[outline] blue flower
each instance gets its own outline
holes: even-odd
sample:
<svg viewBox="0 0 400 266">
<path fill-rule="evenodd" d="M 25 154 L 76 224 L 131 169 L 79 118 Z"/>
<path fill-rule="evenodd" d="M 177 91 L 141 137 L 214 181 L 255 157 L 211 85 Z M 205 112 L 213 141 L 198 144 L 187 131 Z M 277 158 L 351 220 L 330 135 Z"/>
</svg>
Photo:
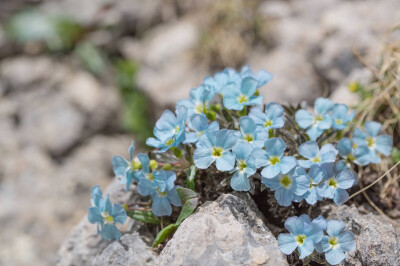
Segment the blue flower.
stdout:
<svg viewBox="0 0 400 266">
<path fill-rule="evenodd" d="M 289 206 L 292 202 L 295 196 L 295 195 L 300 196 L 307 192 L 310 185 L 310 182 L 304 169 L 300 167 L 297 167 L 292 169 L 292 170 L 285 174 L 281 174 L 271 179 L 269 178 L 262 178 L 262 183 L 271 189 L 271 191 L 275 191 L 275 197 L 278 203 L 283 206 Z"/>
<path fill-rule="evenodd" d="M 141 168 L 138 174 L 138 191 L 142 196 L 146 196 L 150 195 L 157 189 L 164 191 L 166 187 L 166 177 L 164 171 L 156 171 L 150 171 L 155 169 L 150 169 L 150 160 L 147 154 L 140 153 L 142 154 L 137 154 L 141 164 Z"/>
<path fill-rule="evenodd" d="M 262 176 L 266 178 L 272 178 L 276 177 L 279 173 L 286 174 L 291 170 L 297 165 L 297 160 L 292 156 L 283 156 L 286 148 L 285 142 L 280 138 L 272 138 L 265 141 L 265 150 L 257 148 L 253 152 L 253 156 L 256 160 L 256 167 L 259 168 L 265 166 L 261 173 Z"/>
<path fill-rule="evenodd" d="M 239 84 L 240 84 L 242 78 L 241 77 L 239 73 L 235 70 L 231 68 L 227 68 L 222 71 L 218 72 L 213 76 L 215 77 L 207 77 L 203 80 L 203 84 L 208 86 L 210 87 L 212 92 L 215 93 L 219 93 L 226 84 L 233 82 Z"/>
<path fill-rule="evenodd" d="M 230 150 L 236 144 L 237 138 L 233 132 L 226 129 L 223 129 L 218 131 L 207 131 L 202 135 L 197 143 L 197 148 L 194 152 L 194 156 L 193 157 L 196 167 L 202 169 L 207 169 L 215 160 L 217 169 L 221 171 L 229 171 L 233 169 L 235 164 L 235 156 Z"/>
<path fill-rule="evenodd" d="M 164 171 L 159 171 L 161 175 L 165 176 L 166 186 L 164 190 L 156 188 L 151 195 L 153 200 L 152 207 L 152 211 L 154 215 L 159 216 L 170 216 L 172 213 L 172 209 L 171 204 L 175 206 L 181 206 L 181 201 L 179 197 L 174 183 L 176 179 L 176 174 L 172 171 Z"/>
<path fill-rule="evenodd" d="M 311 140 L 316 140 L 325 130 L 329 129 L 332 125 L 332 121 L 331 117 L 328 112 L 334 107 L 334 103 L 330 100 L 326 98 L 317 98 L 315 102 L 314 109 L 314 114 L 311 113 L 303 109 L 298 110 L 295 115 L 295 119 L 299 126 L 303 129 L 307 129 L 306 133 L 307 133 Z"/>
<path fill-rule="evenodd" d="M 255 159 L 251 155 L 254 148 L 251 144 L 247 143 L 238 143 L 233 147 L 232 151 L 236 157 L 236 166 L 231 172 L 235 172 L 230 182 L 232 189 L 239 191 L 250 191 L 250 184 L 249 177 L 256 173 L 257 169 L 255 165 Z"/>
<path fill-rule="evenodd" d="M 249 65 L 242 67 L 240 74 L 240 75 L 242 78 L 251 77 L 255 78 L 258 81 L 257 88 L 259 88 L 266 84 L 271 80 L 272 80 L 273 76 L 272 74 L 264 70 L 261 70 L 255 75 L 251 69 Z"/>
<path fill-rule="evenodd" d="M 299 149 L 299 154 L 308 159 L 309 160 L 299 160 L 299 165 L 305 168 L 307 168 L 311 167 L 311 165 L 315 164 L 320 165 L 324 163 L 333 162 L 335 162 L 338 152 L 332 144 L 326 144 L 321 147 L 321 149 L 319 149 L 318 144 L 314 141 L 309 141 L 300 145 L 298 151 Z"/>
<path fill-rule="evenodd" d="M 246 106 L 254 105 L 258 105 L 262 104 L 263 100 L 263 96 L 258 96 L 254 95 L 257 89 L 258 81 L 251 77 L 246 77 L 239 83 L 232 82 L 225 85 L 221 91 L 221 93 L 223 96 L 223 103 L 226 108 L 232 110 L 242 110 Z"/>
<path fill-rule="evenodd" d="M 317 244 L 316 249 L 319 253 L 325 252 L 325 258 L 328 263 L 334 265 L 338 264 L 343 261 L 346 257 L 345 252 L 351 252 L 355 250 L 356 246 L 355 237 L 353 233 L 349 231 L 345 231 L 346 226 L 344 222 L 336 220 L 331 220 L 327 222 L 327 227 L 326 231 L 329 236 L 323 236 L 322 240 Z"/>
<path fill-rule="evenodd" d="M 278 104 L 274 102 L 270 102 L 272 103 L 268 103 L 265 107 L 265 112 L 263 112 L 260 108 L 256 107 L 252 108 L 249 114 L 249 116 L 253 119 L 256 124 L 262 128 L 263 128 L 267 129 L 265 130 L 282 128 L 283 127 L 285 122 L 284 117 L 284 110 L 281 105 Z"/>
<path fill-rule="evenodd" d="M 218 122 L 215 121 L 209 124 L 208 125 L 208 120 L 206 116 L 198 114 L 193 114 L 190 118 L 189 128 L 194 130 L 196 132 L 187 132 L 186 135 L 186 139 L 183 143 L 185 144 L 190 143 L 197 143 L 197 142 L 202 134 L 207 130 L 215 131 L 219 130 L 219 126 Z"/>
<path fill-rule="evenodd" d="M 133 158 L 133 152 L 135 148 L 134 141 L 132 141 L 132 143 L 130 147 L 129 148 L 129 161 L 125 160 L 122 156 L 117 155 L 112 158 L 112 164 L 114 173 L 117 178 L 120 178 L 120 183 L 122 184 L 126 184 L 126 190 L 129 190 L 130 184 L 131 186 L 132 181 L 136 174 L 134 171 L 138 169 L 135 166 L 136 164 Z"/>
<path fill-rule="evenodd" d="M 308 256 L 313 253 L 316 244 L 322 239 L 323 235 L 323 231 L 319 225 L 312 223 L 305 223 L 301 218 L 294 216 L 296 217 L 291 217 L 286 220 L 284 225 L 287 230 L 291 234 L 283 233 L 278 236 L 278 244 L 281 251 L 285 254 L 290 255 L 297 247 L 300 255 L 300 260 Z"/>
<path fill-rule="evenodd" d="M 308 215 L 304 214 L 303 214 L 298 217 L 307 225 L 314 224 L 320 227 L 322 229 L 320 230 L 325 230 L 327 226 L 327 222 L 325 218 L 322 216 L 321 215 L 311 221 L 310 217 Z"/>
<path fill-rule="evenodd" d="M 332 126 L 334 129 L 343 130 L 347 125 L 347 124 L 353 120 L 355 113 L 354 111 L 349 114 L 348 113 L 348 106 L 344 104 L 335 104 L 334 109 L 333 107 L 331 115 L 332 117 Z"/>
<path fill-rule="evenodd" d="M 347 201 L 349 195 L 346 190 L 352 187 L 355 182 L 355 178 L 352 172 L 348 170 L 344 170 L 339 173 L 335 174 L 334 163 L 326 163 L 321 166 L 325 168 L 326 174 L 323 181 L 317 188 L 317 192 L 320 196 L 325 197 L 331 199 L 338 205 L 340 205 Z"/>
<path fill-rule="evenodd" d="M 249 143 L 254 147 L 262 148 L 266 139 L 268 139 L 268 132 L 264 130 L 257 128 L 256 124 L 254 123 L 253 119 L 248 116 L 242 116 L 244 117 L 240 117 L 239 122 L 241 135 L 240 133 L 240 141 L 242 142 Z"/>
<path fill-rule="evenodd" d="M 183 106 L 187 108 L 188 112 L 188 118 L 189 118 L 194 114 L 203 114 L 205 113 L 205 109 L 207 109 L 209 101 L 213 99 L 213 93 L 211 92 L 209 87 L 205 85 L 201 85 L 201 86 L 191 89 L 190 94 L 190 98 L 188 99 L 184 99 L 178 100 L 176 107 Z"/>
<path fill-rule="evenodd" d="M 358 146 L 352 140 L 348 138 L 342 138 L 338 143 L 336 146 L 337 150 L 338 150 L 341 157 L 346 159 L 349 161 L 363 166 L 369 164 L 370 162 L 369 158 L 370 158 L 368 146 L 364 145 Z"/>
<path fill-rule="evenodd" d="M 119 239 L 121 237 L 121 233 L 116 226 L 117 223 L 124 224 L 126 220 L 127 216 L 126 212 L 123 206 L 117 203 L 112 204 L 109 198 L 108 194 L 105 199 L 103 199 L 102 192 L 98 185 L 91 188 L 91 194 L 92 198 L 91 201 L 93 206 L 89 208 L 88 219 L 90 223 L 98 225 L 98 230 L 102 237 L 107 240 Z"/>
<path fill-rule="evenodd" d="M 306 201 L 309 204 L 313 205 L 318 201 L 322 200 L 323 199 L 317 192 L 317 187 L 327 174 L 325 168 L 322 167 L 316 164 L 313 164 L 310 169 L 308 173 L 308 176 L 310 185 L 307 192 L 302 196 Z"/>
<path fill-rule="evenodd" d="M 393 143 L 393 138 L 388 135 L 377 135 L 381 130 L 382 126 L 379 122 L 369 121 L 364 124 L 366 133 L 362 131 L 362 130 L 358 128 L 354 129 L 353 140 L 358 146 L 367 146 L 369 149 L 369 154 L 368 156 L 369 162 L 377 164 L 381 160 L 377 153 L 378 152 L 388 156 L 391 154 Z"/>
<path fill-rule="evenodd" d="M 146 144 L 157 148 L 161 148 L 160 152 L 164 152 L 172 147 L 177 147 L 181 142 L 185 140 L 185 124 L 187 116 L 187 108 L 183 106 L 178 106 L 176 112 L 176 116 L 169 110 L 164 111 L 161 117 L 156 123 L 153 133 L 156 138 L 149 138 L 146 140 Z"/>
</svg>

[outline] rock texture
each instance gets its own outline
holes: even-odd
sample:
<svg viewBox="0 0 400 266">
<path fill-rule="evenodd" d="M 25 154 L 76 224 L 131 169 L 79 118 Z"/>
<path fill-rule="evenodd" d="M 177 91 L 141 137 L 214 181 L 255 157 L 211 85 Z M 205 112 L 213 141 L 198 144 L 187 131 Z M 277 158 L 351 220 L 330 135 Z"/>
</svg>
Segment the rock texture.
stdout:
<svg viewBox="0 0 400 266">
<path fill-rule="evenodd" d="M 200 207 L 198 211 L 183 222 L 172 239 L 168 243 L 156 260 L 156 265 L 206 265 L 210 266 L 217 265 L 288 265 L 283 255 L 279 250 L 277 241 L 261 220 L 249 207 L 249 203 L 235 196 L 228 194 L 224 194 L 215 201 L 207 203 Z"/>
<path fill-rule="evenodd" d="M 393 226 L 390 222 L 379 216 L 370 213 L 366 215 L 360 214 L 354 205 L 350 207 L 345 205 L 338 208 L 330 215 L 329 219 L 336 219 L 343 220 L 356 236 L 357 248 L 341 265 L 400 265 L 400 233 Z"/>
<path fill-rule="evenodd" d="M 92 264 L 94 266 L 102 266 L 106 265 L 119 266 L 151 265 L 153 265 L 154 254 L 152 252 L 146 245 L 140 237 L 139 234 L 136 233 L 131 235 L 129 234 L 124 235 L 119 241 L 115 241 L 106 248 L 105 248 L 101 254 L 95 258 Z"/>
</svg>

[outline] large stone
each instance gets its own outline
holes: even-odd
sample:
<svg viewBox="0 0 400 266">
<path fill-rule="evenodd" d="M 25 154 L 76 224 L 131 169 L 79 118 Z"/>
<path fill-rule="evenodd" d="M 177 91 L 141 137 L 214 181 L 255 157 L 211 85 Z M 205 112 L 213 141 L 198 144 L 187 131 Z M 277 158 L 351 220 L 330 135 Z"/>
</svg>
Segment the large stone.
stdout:
<svg viewBox="0 0 400 266">
<path fill-rule="evenodd" d="M 150 249 L 142 240 L 138 233 L 131 234 L 133 235 L 128 234 L 124 235 L 119 241 L 115 241 L 106 248 L 105 248 L 101 254 L 95 258 L 92 264 L 94 266 L 101 266 L 105 265 L 122 266 L 148 265 L 152 265 L 154 259 L 154 255 Z"/>
<path fill-rule="evenodd" d="M 180 226 L 174 236 L 168 243 L 156 260 L 156 265 L 270 265 L 287 265 L 286 259 L 279 249 L 277 240 L 275 238 L 259 217 L 251 210 L 251 203 L 229 194 L 224 194 L 213 202 L 208 202 L 201 206 L 197 212 L 185 220 Z M 247 200 L 251 201 L 250 197 Z"/>
<path fill-rule="evenodd" d="M 335 210 L 330 214 L 329 219 L 336 219 L 344 221 L 349 229 L 356 235 L 357 248 L 354 252 L 350 253 L 348 258 L 341 265 L 400 265 L 400 235 L 399 233 L 390 222 L 379 216 L 370 213 L 366 215 L 360 214 L 356 206 L 352 205 L 351 207 L 344 205 Z"/>
</svg>

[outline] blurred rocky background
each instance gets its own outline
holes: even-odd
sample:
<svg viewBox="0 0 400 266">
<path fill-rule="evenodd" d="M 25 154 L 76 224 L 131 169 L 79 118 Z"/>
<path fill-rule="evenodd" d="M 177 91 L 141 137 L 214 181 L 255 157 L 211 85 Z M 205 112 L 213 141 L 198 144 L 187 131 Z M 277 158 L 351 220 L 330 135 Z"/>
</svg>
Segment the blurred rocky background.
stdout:
<svg viewBox="0 0 400 266">
<path fill-rule="evenodd" d="M 296 103 L 302 100 L 310 102 L 318 96 L 333 96 L 338 101 L 352 103 L 357 99 L 346 89 L 349 82 L 368 75 L 359 59 L 367 63 L 376 61 L 382 45 L 387 39 L 388 33 L 400 20 L 400 0 L 375 1 L 371 0 L 275 0 L 219 0 L 1 0 L 0 5 L 0 155 L 0 265 L 54 265 L 57 260 L 57 250 L 74 225 L 86 214 L 89 203 L 89 188 L 98 183 L 104 188 L 113 178 L 110 161 L 114 154 L 126 155 L 132 137 L 143 150 L 143 140 L 151 135 L 152 125 L 162 110 L 173 105 L 179 99 L 187 96 L 190 88 L 197 87 L 205 76 L 227 67 L 240 67 L 249 63 L 254 70 L 265 69 L 274 74 L 274 79 L 261 90 L 267 102 L 272 100 L 284 103 Z"/>
</svg>

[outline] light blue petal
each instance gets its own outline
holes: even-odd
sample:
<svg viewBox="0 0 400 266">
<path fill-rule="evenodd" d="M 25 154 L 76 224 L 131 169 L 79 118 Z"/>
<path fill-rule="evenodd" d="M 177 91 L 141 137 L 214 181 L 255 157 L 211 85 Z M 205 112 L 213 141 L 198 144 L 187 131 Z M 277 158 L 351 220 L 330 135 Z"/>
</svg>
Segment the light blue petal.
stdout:
<svg viewBox="0 0 400 266">
<path fill-rule="evenodd" d="M 177 123 L 177 120 L 174 113 L 173 112 L 169 110 L 165 110 L 162 114 L 158 121 L 156 123 L 156 127 L 161 130 L 166 130 L 173 129 Z"/>
<path fill-rule="evenodd" d="M 298 150 L 299 152 L 299 154 L 308 159 L 312 159 L 318 156 L 319 154 L 319 149 L 318 144 L 314 141 L 307 141 L 299 146 Z"/>
<path fill-rule="evenodd" d="M 310 139 L 312 140 L 316 140 L 319 136 L 323 134 L 324 130 L 319 128 L 320 127 L 314 126 L 313 126 L 309 128 L 306 132 Z"/>
<path fill-rule="evenodd" d="M 268 165 L 261 171 L 261 175 L 266 178 L 270 178 L 269 179 L 276 177 L 281 171 L 281 166 L 280 164 L 276 164 L 274 165 Z"/>
<path fill-rule="evenodd" d="M 230 152 L 225 152 L 227 153 L 223 153 L 223 155 L 219 158 L 216 159 L 216 166 L 219 171 L 229 171 L 233 169 L 235 165 L 235 156 L 234 154 Z"/>
<path fill-rule="evenodd" d="M 325 154 L 329 154 L 333 153 L 335 156 L 335 160 L 336 158 L 337 153 L 338 155 L 338 151 L 332 144 L 328 143 L 328 144 L 323 145 L 320 150 L 320 154 L 323 159 Z M 329 156 L 326 155 L 326 160 L 322 160 L 325 162 L 329 162 L 328 160 Z M 336 160 L 332 161 L 333 162 Z"/>
<path fill-rule="evenodd" d="M 349 197 L 349 195 L 347 191 L 342 189 L 337 189 L 334 195 L 333 201 L 334 201 L 336 205 L 340 206 L 341 205 L 347 201 Z"/>
<path fill-rule="evenodd" d="M 230 131 L 225 129 L 222 129 L 216 133 L 217 139 L 217 146 L 221 147 L 225 150 L 232 149 L 237 142 L 237 136 Z"/>
<path fill-rule="evenodd" d="M 103 225 L 101 234 L 104 239 L 109 240 L 119 239 L 121 237 L 121 233 L 115 225 L 110 224 L 107 224 Z"/>
<path fill-rule="evenodd" d="M 307 239 L 309 239 L 313 241 L 315 243 L 317 243 L 321 241 L 323 237 L 323 229 L 317 224 L 312 222 L 312 223 L 305 227 L 305 234 L 307 237 Z"/>
<path fill-rule="evenodd" d="M 238 172 L 236 172 L 232 178 L 230 182 L 231 188 L 237 191 L 249 191 L 250 189 L 250 184 L 249 179 L 246 174 Z"/>
<path fill-rule="evenodd" d="M 299 176 L 294 176 L 294 181 L 292 186 L 291 187 L 292 192 L 299 196 L 303 195 L 304 194 L 308 191 L 310 186 L 310 182 L 309 178 L 305 175 L 297 175 Z"/>
<path fill-rule="evenodd" d="M 331 245 L 329 243 L 329 236 L 324 235 L 322 239 L 316 246 L 317 252 L 321 253 L 329 251 L 331 249 Z"/>
<path fill-rule="evenodd" d="M 268 159 L 266 151 L 260 148 L 255 148 L 252 153 L 252 155 L 255 159 L 255 164 L 257 168 L 259 168 L 268 164 Z"/>
<path fill-rule="evenodd" d="M 294 196 L 293 192 L 288 189 L 286 189 L 282 187 L 279 187 L 275 192 L 275 199 L 277 200 L 278 204 L 286 207 L 290 205 L 291 205 Z"/>
<path fill-rule="evenodd" d="M 349 170 L 343 170 L 338 174 L 336 178 L 338 183 L 338 187 L 342 189 L 347 189 L 352 187 L 355 181 L 353 173 Z"/>
<path fill-rule="evenodd" d="M 256 125 L 252 118 L 251 118 L 248 116 L 242 116 L 244 117 L 240 117 L 239 122 L 240 127 L 240 131 L 241 131 L 243 135 L 248 134 L 252 134 L 254 133 L 256 129 Z"/>
<path fill-rule="evenodd" d="M 321 182 L 324 178 L 326 174 L 326 169 L 318 165 L 313 164 L 310 169 L 308 174 L 309 176 L 313 181 L 313 182 L 317 184 L 317 183 Z"/>
<path fill-rule="evenodd" d="M 103 222 L 103 218 L 99 209 L 100 208 L 94 207 L 89 207 L 88 217 L 88 221 L 93 224 L 97 223 L 101 223 Z"/>
<path fill-rule="evenodd" d="M 336 190 L 328 185 L 325 181 L 324 183 L 322 183 L 317 187 L 316 188 L 318 195 L 322 196 L 320 197 L 324 197 L 328 198 L 333 199 Z"/>
<path fill-rule="evenodd" d="M 298 245 L 296 241 L 294 236 L 290 234 L 282 233 L 278 235 L 278 242 L 279 248 L 281 251 L 283 253 L 287 255 L 291 254 L 295 250 Z"/>
<path fill-rule="evenodd" d="M 173 171 L 163 171 L 165 172 L 166 182 L 166 189 L 169 191 L 173 189 L 175 185 L 174 184 L 175 180 L 176 182 L 176 173 Z"/>
<path fill-rule="evenodd" d="M 379 164 L 381 160 L 381 159 L 374 150 L 370 149 L 369 152 L 368 156 L 369 158 L 370 163 Z"/>
<path fill-rule="evenodd" d="M 155 184 L 149 180 L 145 178 L 142 178 L 139 183 L 138 186 L 138 191 L 140 195 L 145 196 L 151 195 L 155 190 L 156 188 Z"/>
<path fill-rule="evenodd" d="M 188 132 L 190 133 L 186 133 L 186 138 L 184 142 L 183 142 L 184 144 L 191 143 L 195 143 L 199 140 L 198 133 L 192 132 Z"/>
<path fill-rule="evenodd" d="M 211 151 L 212 150 L 208 149 L 199 148 L 194 151 L 194 155 L 193 156 L 194 162 L 197 168 L 203 169 L 207 169 L 214 161 L 215 160 L 211 155 Z"/>
<path fill-rule="evenodd" d="M 345 231 L 339 235 L 338 240 L 340 247 L 343 251 L 352 252 L 356 249 L 356 246 L 355 237 L 353 233 L 349 231 Z"/>
<path fill-rule="evenodd" d="M 325 230 L 327 226 L 327 221 L 324 217 L 320 215 L 321 216 L 319 216 L 312 221 L 312 223 L 313 223 L 319 226 L 321 230 Z"/>
<path fill-rule="evenodd" d="M 332 249 L 325 253 L 325 258 L 327 262 L 333 265 L 336 265 L 343 261 L 346 257 L 346 256 L 342 250 L 338 248 L 336 249 Z"/>
<path fill-rule="evenodd" d="M 265 141 L 265 149 L 267 153 L 269 156 L 273 156 L 282 157 L 286 148 L 286 143 L 280 138 L 272 138 Z"/>
<path fill-rule="evenodd" d="M 314 118 L 312 114 L 305 110 L 301 109 L 297 111 L 295 115 L 295 119 L 300 128 L 305 129 L 312 125 Z"/>
<path fill-rule="evenodd" d="M 176 187 L 172 188 L 169 192 L 168 190 L 167 197 L 167 198 L 171 204 L 178 207 L 181 206 L 181 199 L 180 199 L 176 189 Z"/>
<path fill-rule="evenodd" d="M 195 114 L 190 117 L 190 122 L 191 128 L 197 132 L 200 132 L 206 130 L 208 126 L 208 120 L 206 116 L 198 114 Z"/>
<path fill-rule="evenodd" d="M 355 149 L 354 154 L 355 158 L 354 163 L 364 166 L 369 164 L 370 163 L 369 148 L 366 146 L 360 146 Z"/>
<path fill-rule="evenodd" d="M 283 156 L 281 159 L 281 164 L 280 162 L 281 168 L 281 172 L 284 174 L 288 173 L 290 171 L 295 167 L 297 166 L 297 161 L 294 156 Z"/>
<path fill-rule="evenodd" d="M 271 179 L 263 178 L 262 177 L 261 181 L 265 186 L 266 184 L 266 187 L 270 188 L 271 191 L 276 191 L 280 186 L 280 182 L 278 176 L 276 177 Z"/>
<path fill-rule="evenodd" d="M 240 90 L 242 94 L 248 96 L 248 97 L 252 96 L 256 92 L 257 88 L 258 81 L 255 79 L 251 77 L 247 77 L 243 79 L 241 83 L 241 87 Z"/>
<path fill-rule="evenodd" d="M 308 256 L 313 253 L 314 249 L 314 245 L 313 241 L 307 238 L 302 245 L 299 245 L 298 250 L 300 255 L 299 258 L 302 259 Z"/>
<path fill-rule="evenodd" d="M 318 97 L 320 98 L 317 98 L 314 104 L 314 109 L 316 113 L 320 114 L 324 114 L 330 111 L 334 106 L 334 104 L 330 99 L 326 98 Z"/>
<path fill-rule="evenodd" d="M 115 176 L 120 178 L 124 177 L 125 172 L 128 166 L 129 166 L 129 162 L 127 161 L 122 157 L 118 155 L 112 158 L 112 163 L 113 169 Z"/>
<path fill-rule="evenodd" d="M 393 139 L 391 136 L 387 135 L 381 135 L 376 138 L 376 145 L 375 149 L 379 152 L 387 156 L 389 156 L 391 153 L 392 148 L 393 144 Z"/>
<path fill-rule="evenodd" d="M 249 158 L 252 153 L 254 149 L 254 147 L 250 144 L 245 142 L 243 143 L 237 143 L 232 149 L 232 151 L 235 155 L 237 159 L 239 159 L 244 160 Z"/>
<path fill-rule="evenodd" d="M 353 141 L 361 140 L 365 140 L 365 139 L 367 135 L 366 133 L 359 128 L 358 127 L 354 129 L 353 134 Z M 357 142 L 356 143 L 359 145 Z"/>
<path fill-rule="evenodd" d="M 291 234 L 295 236 L 300 234 L 304 234 L 304 222 L 299 218 L 295 216 L 294 217 L 290 217 L 285 221 L 284 226 L 290 233 Z"/>
<path fill-rule="evenodd" d="M 374 121 L 367 121 L 364 126 L 365 129 L 368 135 L 374 137 L 378 135 L 382 128 L 382 124 Z"/>
<path fill-rule="evenodd" d="M 129 154 L 130 161 L 134 160 L 133 159 L 133 152 L 135 149 L 135 145 L 133 139 L 131 145 L 128 150 Z"/>
<path fill-rule="evenodd" d="M 92 206 L 99 207 L 100 207 L 101 202 L 103 199 L 103 194 L 99 185 L 95 185 L 97 186 L 93 186 L 90 191 L 91 195 L 91 200 Z"/>
<path fill-rule="evenodd" d="M 264 100 L 264 96 L 260 95 L 262 96 L 250 96 L 248 102 L 245 102 L 244 105 L 249 105 L 247 106 L 256 105 L 260 105 L 262 104 Z"/>
<path fill-rule="evenodd" d="M 115 203 L 113 206 L 112 210 L 110 214 L 114 219 L 115 223 L 117 223 L 124 224 L 127 218 L 127 214 L 125 209 L 124 208 L 121 204 Z"/>
<path fill-rule="evenodd" d="M 304 222 L 310 224 L 311 223 L 311 219 L 310 218 L 307 214 L 303 214 L 298 217 Z"/>
<path fill-rule="evenodd" d="M 166 198 L 168 197 L 154 197 L 153 200 L 152 207 L 152 211 L 154 215 L 159 216 L 170 216 L 172 213 L 172 208 L 168 199 Z"/>
<path fill-rule="evenodd" d="M 330 237 L 335 237 L 340 235 L 345 228 L 346 226 L 344 222 L 337 220 L 330 220 L 328 221 L 327 222 L 327 228 L 326 230 Z"/>
<path fill-rule="evenodd" d="M 163 144 L 160 140 L 150 137 L 152 138 L 147 138 L 146 141 L 146 145 L 151 146 L 156 148 L 160 148 L 164 145 Z"/>
<path fill-rule="evenodd" d="M 353 145 L 352 141 L 348 138 L 342 138 L 338 143 L 336 146 L 336 147 L 339 152 L 339 153 L 341 156 L 347 158 L 345 157 L 349 156 L 347 155 L 352 153 Z"/>
<path fill-rule="evenodd" d="M 264 112 L 258 107 L 255 107 L 250 110 L 249 117 L 258 125 L 264 127 L 265 119 L 266 121 L 266 116 Z"/>
<path fill-rule="evenodd" d="M 322 130 L 325 130 L 331 128 L 332 124 L 332 120 L 331 116 L 327 114 L 323 116 L 323 120 L 317 123 L 317 127 Z"/>
<path fill-rule="evenodd" d="M 318 201 L 318 196 L 315 188 L 314 188 L 312 189 L 311 189 L 302 196 L 306 201 L 308 204 L 313 205 Z"/>
<path fill-rule="evenodd" d="M 314 163 L 310 160 L 299 160 L 297 161 L 299 165 L 300 166 L 304 168 L 310 168 L 313 164 Z"/>
<path fill-rule="evenodd" d="M 260 70 L 257 74 L 258 86 L 259 87 L 263 86 L 271 80 L 272 80 L 273 76 L 272 74 L 264 70 Z"/>
</svg>

